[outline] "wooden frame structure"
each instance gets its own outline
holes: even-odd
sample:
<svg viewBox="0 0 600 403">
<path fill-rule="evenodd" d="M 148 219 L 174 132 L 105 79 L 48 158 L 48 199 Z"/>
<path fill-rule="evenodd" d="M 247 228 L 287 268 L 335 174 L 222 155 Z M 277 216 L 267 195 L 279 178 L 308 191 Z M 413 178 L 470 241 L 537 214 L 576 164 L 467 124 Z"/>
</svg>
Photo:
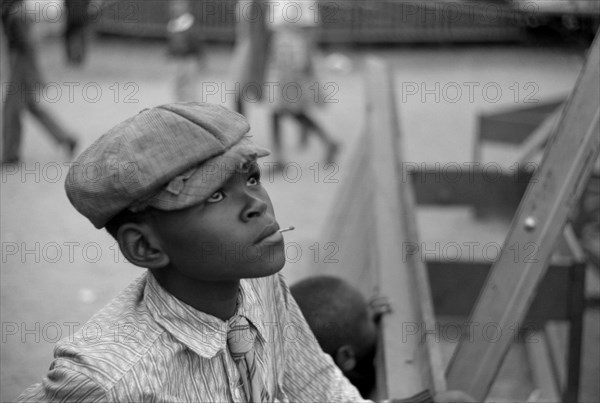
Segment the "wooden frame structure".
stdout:
<svg viewBox="0 0 600 403">
<path fill-rule="evenodd" d="M 434 330 L 434 305 L 438 313 L 464 316 L 472 309 L 470 323 L 496 323 L 501 328 L 528 323 L 526 331 L 539 336 L 540 344 L 526 346 L 531 357 L 534 382 L 546 400 L 556 399 L 561 394 L 563 401 L 576 401 L 580 364 L 584 286 L 583 255 L 569 226 L 564 228 L 566 216 L 580 192 L 600 146 L 593 136 L 598 130 L 599 106 L 595 100 L 598 93 L 598 38 L 596 38 L 577 86 L 561 116 L 536 181 L 529 184 L 532 172 L 516 172 L 521 181 L 503 185 L 512 192 L 512 201 L 502 214 L 520 205 L 506 242 L 534 242 L 539 249 L 535 260 L 510 263 L 505 247 L 493 266 L 474 263 L 468 267 L 441 262 L 424 262 L 407 246 L 419 245 L 415 216 L 416 202 L 473 203 L 483 205 L 479 196 L 492 191 L 493 187 L 479 176 L 479 186 L 463 183 L 442 186 L 437 182 L 430 186 L 415 185 L 423 172 L 404 173 L 391 74 L 383 63 L 372 58 L 367 61 L 367 106 L 366 129 L 358 144 L 351 169 L 339 195 L 324 239 L 339 243 L 339 264 L 320 264 L 319 273 L 341 276 L 357 286 L 366 296 L 384 301 L 385 311 L 380 324 L 379 352 L 377 362 L 378 379 L 376 399 L 407 397 L 428 388 L 433 393 L 449 389 L 464 390 L 480 402 L 486 397 L 512 340 L 506 334 L 491 344 L 480 336 L 462 338 L 445 375 L 439 347 L 431 338 L 431 332 L 420 332 L 418 337 L 407 337 L 407 325 Z M 461 271 L 471 293 L 449 305 L 447 296 L 457 289 L 447 285 Z M 562 333 L 561 338 L 568 340 L 566 353 L 556 340 L 544 337 L 548 334 Z M 569 320 L 568 337 L 549 320 Z M 574 133 L 575 143 L 564 133 Z M 559 352 L 547 356 L 546 350 L 554 350 Z M 527 184 L 526 198 L 520 200 Z M 563 241 L 555 244 L 561 233 Z M 556 378 L 549 370 L 555 368 Z"/>
<path fill-rule="evenodd" d="M 542 164 L 518 208 L 504 245 L 534 243 L 538 248 L 535 260 L 512 262 L 507 247 L 503 249 L 489 276 L 470 317 L 470 322 L 481 323 L 496 323 L 503 329 L 513 324 L 522 322 L 540 283 L 546 272 L 547 264 L 566 223 L 568 213 L 576 204 L 589 177 L 600 148 L 600 138 L 596 135 L 600 129 L 600 41 L 597 35 L 591 47 L 584 67 L 575 88 L 562 112 L 561 119 L 548 143 Z M 510 344 L 510 339 L 505 333 L 493 343 L 486 341 L 482 334 L 475 332 L 474 337 L 462 339 L 447 370 L 448 382 L 451 387 L 466 391 L 478 400 L 485 398 Z M 576 401 L 576 391 L 567 388 L 567 395 L 563 395 L 564 401 Z"/>
</svg>

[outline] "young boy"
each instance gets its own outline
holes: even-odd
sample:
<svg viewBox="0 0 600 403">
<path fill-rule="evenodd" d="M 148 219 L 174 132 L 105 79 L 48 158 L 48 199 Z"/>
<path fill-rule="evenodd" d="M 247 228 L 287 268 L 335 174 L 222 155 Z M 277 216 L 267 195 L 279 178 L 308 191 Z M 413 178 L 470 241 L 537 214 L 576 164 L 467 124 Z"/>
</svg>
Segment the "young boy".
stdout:
<svg viewBox="0 0 600 403">
<path fill-rule="evenodd" d="M 374 389 L 376 380 L 375 361 L 377 333 L 375 313 L 358 290 L 342 279 L 330 276 L 314 276 L 298 282 L 290 288 L 291 292 L 323 350 L 333 358 L 336 364 L 348 378 L 358 389 L 363 396 L 369 397 L 377 394 Z M 409 397 L 397 397 L 387 402 L 394 403 L 469 402 L 475 402 L 473 398 L 461 391 L 443 391 L 433 396 L 426 390 Z"/>
<path fill-rule="evenodd" d="M 219 106 L 199 103 L 176 103 L 146 110 L 114 127 L 83 152 L 72 166 L 66 181 L 66 192 L 74 207 L 98 228 L 105 227 L 116 238 L 125 258 L 149 270 L 93 317 L 83 329 L 95 329 L 93 339 L 81 332 L 56 344 L 53 364 L 43 382 L 31 387 L 18 399 L 24 401 L 191 401 L 195 402 L 256 401 L 362 401 L 361 396 L 319 346 L 279 272 L 284 264 L 283 238 L 268 194 L 261 184 L 257 158 L 267 155 L 268 151 L 255 145 L 243 136 L 250 130 L 247 121 L 240 115 Z M 91 166 L 102 175 L 89 175 L 86 170 Z"/>
<path fill-rule="evenodd" d="M 377 339 L 376 323 L 365 299 L 360 292 L 343 279 L 331 276 L 314 276 L 303 280 L 291 286 L 290 290 L 321 347 L 331 357 L 344 374 L 358 389 L 361 394 L 366 397 L 372 394 L 375 383 L 375 368 L 374 363 Z"/>
</svg>

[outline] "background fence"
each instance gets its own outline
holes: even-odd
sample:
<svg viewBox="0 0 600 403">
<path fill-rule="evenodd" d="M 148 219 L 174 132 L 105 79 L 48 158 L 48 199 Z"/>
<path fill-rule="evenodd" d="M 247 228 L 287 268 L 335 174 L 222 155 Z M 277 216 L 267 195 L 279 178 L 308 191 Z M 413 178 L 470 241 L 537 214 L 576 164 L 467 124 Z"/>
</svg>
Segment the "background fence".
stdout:
<svg viewBox="0 0 600 403">
<path fill-rule="evenodd" d="M 520 6 L 504 0 L 470 1 L 426 1 L 370 0 L 334 1 L 321 0 L 314 3 L 319 9 L 319 42 L 326 44 L 349 43 L 363 44 L 386 43 L 469 42 L 517 41 L 524 39 L 526 28 L 536 17 L 536 7 Z M 101 33 L 118 34 L 154 38 L 166 37 L 166 27 L 169 17 L 168 0 L 118 0 L 106 4 L 97 18 L 97 30 Z M 200 37 L 206 41 L 223 42 L 233 42 L 235 38 L 235 27 L 240 18 L 254 18 L 236 10 L 236 0 L 195 0 L 191 2 L 192 12 L 196 18 L 195 29 Z"/>
</svg>

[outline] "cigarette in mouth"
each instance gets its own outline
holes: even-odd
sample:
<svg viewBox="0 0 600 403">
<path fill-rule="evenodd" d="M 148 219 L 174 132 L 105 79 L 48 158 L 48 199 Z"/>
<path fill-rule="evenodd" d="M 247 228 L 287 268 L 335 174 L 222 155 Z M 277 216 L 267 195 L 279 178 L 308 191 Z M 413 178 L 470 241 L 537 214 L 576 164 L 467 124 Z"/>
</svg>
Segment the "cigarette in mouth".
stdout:
<svg viewBox="0 0 600 403">
<path fill-rule="evenodd" d="M 279 230 L 280 234 L 281 233 L 288 231 L 291 231 L 295 229 L 295 227 L 293 226 L 289 226 L 289 227 L 282 229 Z"/>
</svg>

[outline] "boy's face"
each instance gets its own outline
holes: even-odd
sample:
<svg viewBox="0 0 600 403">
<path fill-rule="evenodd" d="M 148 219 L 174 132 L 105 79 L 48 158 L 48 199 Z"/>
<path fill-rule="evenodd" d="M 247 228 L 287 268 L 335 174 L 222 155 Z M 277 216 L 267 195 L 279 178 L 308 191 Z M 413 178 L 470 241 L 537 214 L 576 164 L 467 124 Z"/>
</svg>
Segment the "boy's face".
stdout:
<svg viewBox="0 0 600 403">
<path fill-rule="evenodd" d="M 157 237 L 164 252 L 168 255 L 170 262 L 170 270 L 177 270 L 179 274 L 193 281 L 226 281 L 267 276 L 278 272 L 285 264 L 283 237 L 279 230 L 270 198 L 260 182 L 260 169 L 256 163 L 252 163 L 247 167 L 237 172 L 216 192 L 203 203 L 182 210 L 172 211 L 161 211 L 150 219 L 149 223 Z"/>
</svg>

